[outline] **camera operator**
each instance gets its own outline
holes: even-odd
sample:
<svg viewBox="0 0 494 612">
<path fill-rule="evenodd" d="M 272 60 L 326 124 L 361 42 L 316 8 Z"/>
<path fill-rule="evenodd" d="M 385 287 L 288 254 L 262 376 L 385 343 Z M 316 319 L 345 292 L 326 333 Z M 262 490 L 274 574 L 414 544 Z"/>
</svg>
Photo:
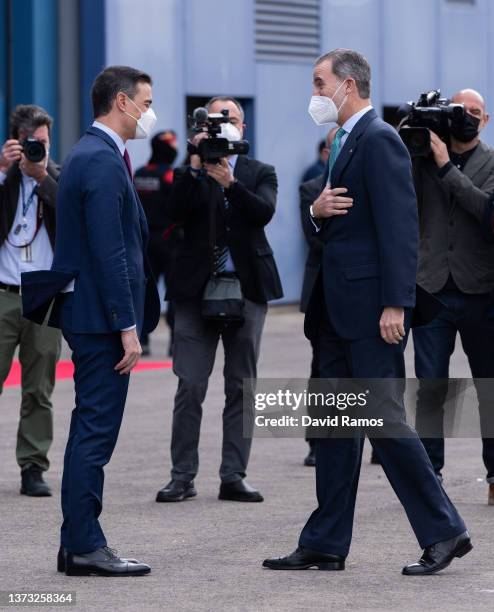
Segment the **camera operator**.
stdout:
<svg viewBox="0 0 494 612">
<path fill-rule="evenodd" d="M 10 118 L 10 139 L 4 143 L 0 157 L 0 392 L 12 365 L 15 349 L 19 345 L 19 359 L 22 370 L 22 399 L 16 449 L 17 461 L 21 469 L 21 493 L 31 496 L 50 496 L 51 492 L 42 475 L 49 467 L 48 453 L 53 435 L 51 395 L 55 384 L 55 368 L 60 352 L 61 340 L 60 331 L 45 326 L 41 327 L 23 318 L 20 290 L 22 272 L 51 268 L 55 238 L 55 206 L 59 169 L 49 157 L 52 119 L 44 109 L 33 105 L 19 105 L 13 111 Z"/>
<path fill-rule="evenodd" d="M 439 479 L 444 464 L 443 405 L 447 395 L 450 357 L 454 349 L 458 332 L 474 378 L 494 378 L 494 326 L 487 316 L 491 292 L 494 288 L 494 246 L 483 239 L 486 207 L 494 190 L 494 151 L 480 140 L 480 133 L 489 119 L 482 96 L 474 90 L 466 89 L 455 95 L 451 102 L 464 105 L 464 118 L 451 121 L 449 147 L 431 130 L 431 157 L 414 159 L 415 184 L 418 198 L 420 225 L 420 245 L 417 283 L 441 300 L 447 308 L 428 324 L 413 330 L 416 376 L 421 380 L 417 403 L 417 430 L 424 436 L 423 441 Z M 489 486 L 489 503 L 494 505 L 494 440 L 483 436 L 483 459 L 486 467 Z M 476 383 L 481 423 L 486 424 L 488 412 L 492 410 L 492 399 Z M 431 430 L 425 424 L 433 425 L 439 437 L 427 437 Z"/>
<path fill-rule="evenodd" d="M 248 502 L 262 502 L 264 497 L 245 481 L 251 443 L 249 432 L 243 430 L 243 379 L 255 379 L 261 338 L 268 301 L 282 297 L 282 289 L 275 262 L 264 232 L 276 209 L 277 178 L 273 167 L 242 155 L 230 155 L 219 158 L 217 164 L 204 162 L 195 150 L 201 151 L 201 143 L 214 147 L 219 138 L 204 143 L 210 132 L 200 131 L 192 140 L 193 147 L 189 167 L 176 170 L 169 208 L 170 219 L 183 224 L 184 237 L 179 247 L 167 290 L 167 299 L 175 301 L 174 354 L 173 369 L 179 380 L 175 401 L 171 441 L 172 479 L 156 496 L 159 502 L 179 501 L 196 495 L 193 481 L 199 469 L 198 448 L 202 408 L 220 336 L 224 347 L 225 406 L 223 412 L 223 433 L 220 499 Z M 204 308 L 207 287 L 216 275 L 240 286 L 244 301 L 242 326 L 206 320 Z M 228 96 L 211 98 L 206 107 L 209 117 L 229 111 L 229 122 L 221 123 L 221 136 L 233 145 L 239 145 L 244 131 L 244 112 L 238 101 Z M 240 304 L 242 299 L 235 295 L 233 302 Z"/>
</svg>

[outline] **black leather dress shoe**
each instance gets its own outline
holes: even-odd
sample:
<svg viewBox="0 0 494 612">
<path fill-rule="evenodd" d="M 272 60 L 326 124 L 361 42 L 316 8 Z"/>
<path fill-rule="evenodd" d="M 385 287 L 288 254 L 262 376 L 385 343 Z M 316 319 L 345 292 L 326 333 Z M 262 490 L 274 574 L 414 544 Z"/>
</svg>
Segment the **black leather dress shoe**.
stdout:
<svg viewBox="0 0 494 612">
<path fill-rule="evenodd" d="M 107 547 L 103 547 L 93 552 L 85 554 L 66 553 L 65 561 L 66 565 L 65 570 L 66 575 L 71 576 L 88 576 L 92 575 L 109 576 L 140 576 L 150 573 L 151 569 L 149 565 L 138 562 L 130 562 L 129 560 L 120 558 L 115 554 L 115 551 Z"/>
<path fill-rule="evenodd" d="M 249 485 L 245 479 L 241 479 L 230 483 L 221 483 L 218 499 L 223 500 L 246 502 L 263 502 L 264 499 L 260 492 Z"/>
<path fill-rule="evenodd" d="M 435 573 L 447 567 L 455 557 L 459 558 L 471 551 L 473 547 L 467 530 L 465 532 L 454 538 L 440 542 L 430 546 L 425 549 L 422 556 L 418 562 L 404 567 L 402 571 L 403 575 L 427 575 Z"/>
<path fill-rule="evenodd" d="M 305 570 L 314 567 L 320 570 L 327 571 L 336 571 L 345 569 L 345 557 L 336 555 L 323 553 L 305 548 L 299 546 L 294 552 L 285 557 L 271 558 L 264 560 L 263 567 L 276 570 Z"/>
<path fill-rule="evenodd" d="M 60 546 L 57 557 L 57 571 L 63 573 L 66 569 L 66 557 L 67 553 L 64 548 L 65 547 Z M 138 563 L 137 559 L 124 558 L 121 560 L 131 563 Z"/>
<path fill-rule="evenodd" d="M 309 454 L 305 457 L 304 461 L 304 465 L 307 466 L 313 467 L 316 465 L 315 452 L 313 448 L 310 448 Z"/>
<path fill-rule="evenodd" d="M 197 494 L 193 481 L 189 482 L 180 481 L 172 479 L 168 484 L 157 493 L 156 502 L 177 502 L 185 500 L 187 498 L 196 496 Z"/>
<path fill-rule="evenodd" d="M 21 486 L 20 493 L 24 495 L 36 497 L 44 497 L 52 495 L 51 489 L 44 480 L 42 474 L 42 470 L 36 466 L 31 466 L 21 472 Z"/>
</svg>

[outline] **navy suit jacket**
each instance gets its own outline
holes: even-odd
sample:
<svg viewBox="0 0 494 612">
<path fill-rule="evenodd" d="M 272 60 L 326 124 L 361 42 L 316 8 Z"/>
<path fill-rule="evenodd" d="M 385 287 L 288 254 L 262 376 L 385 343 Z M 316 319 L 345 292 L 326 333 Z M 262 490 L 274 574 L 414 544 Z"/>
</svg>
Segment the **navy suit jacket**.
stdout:
<svg viewBox="0 0 494 612">
<path fill-rule="evenodd" d="M 306 335 L 310 338 L 317 337 L 322 306 L 325 302 L 330 320 L 339 336 L 349 340 L 380 336 L 379 322 L 384 306 L 413 308 L 415 303 L 418 239 L 418 215 L 410 158 L 406 148 L 396 131 L 379 117 L 373 108 L 361 118 L 350 133 L 333 167 L 330 182 L 332 187 L 346 187 L 349 191 L 346 195 L 353 198 L 353 206 L 346 215 L 332 217 L 324 221 L 321 231 L 324 244 L 322 270 L 308 306 L 305 325 Z M 321 188 L 328 182 L 325 174 Z"/>
<path fill-rule="evenodd" d="M 72 321 L 68 323 L 69 331 L 83 334 L 116 332 L 136 324 L 139 332 L 144 327 L 150 332 L 159 322 L 160 308 L 159 297 L 146 255 L 148 230 L 144 212 L 120 151 L 112 138 L 97 128 L 91 126 L 73 149 L 65 162 L 60 177 L 57 201 L 57 226 L 54 259 L 51 271 L 22 273 L 23 316 L 38 323 L 43 322 L 54 299 L 71 280 L 75 279 L 72 313 Z M 48 322 L 50 326 L 60 327 L 58 298 L 54 304 Z"/>
</svg>

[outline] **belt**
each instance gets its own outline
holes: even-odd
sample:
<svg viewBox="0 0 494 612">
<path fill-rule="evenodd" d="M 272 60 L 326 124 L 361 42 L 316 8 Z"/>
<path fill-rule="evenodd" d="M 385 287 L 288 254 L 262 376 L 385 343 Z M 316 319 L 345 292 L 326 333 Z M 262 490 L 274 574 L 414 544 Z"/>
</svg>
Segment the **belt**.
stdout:
<svg viewBox="0 0 494 612">
<path fill-rule="evenodd" d="M 3 291 L 13 293 L 19 295 L 21 295 L 21 286 L 17 285 L 11 285 L 5 284 L 0 282 L 0 291 Z"/>
</svg>

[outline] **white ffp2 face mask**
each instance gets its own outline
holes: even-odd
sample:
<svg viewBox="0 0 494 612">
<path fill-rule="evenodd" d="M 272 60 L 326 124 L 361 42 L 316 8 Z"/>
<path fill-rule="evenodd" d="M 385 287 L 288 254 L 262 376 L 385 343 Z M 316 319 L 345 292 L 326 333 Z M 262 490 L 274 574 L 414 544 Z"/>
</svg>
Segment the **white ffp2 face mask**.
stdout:
<svg viewBox="0 0 494 612">
<path fill-rule="evenodd" d="M 331 98 L 324 96 L 312 95 L 308 110 L 309 114 L 317 125 L 321 125 L 338 121 L 338 116 L 341 109 L 347 98 L 346 96 L 338 109 L 334 101 L 334 97 L 345 82 L 346 81 L 342 81 Z"/>
<path fill-rule="evenodd" d="M 231 142 L 241 141 L 241 134 L 239 129 L 231 123 L 221 123 L 221 132 L 217 135 L 220 137 L 225 138 Z"/>
<path fill-rule="evenodd" d="M 125 113 L 134 119 L 137 123 L 136 128 L 135 139 L 144 139 L 150 137 L 151 134 L 157 122 L 157 118 L 152 108 L 148 108 L 145 112 L 141 111 L 135 102 L 129 98 L 132 103 L 141 113 L 141 117 L 138 119 L 129 113 Z"/>
</svg>

